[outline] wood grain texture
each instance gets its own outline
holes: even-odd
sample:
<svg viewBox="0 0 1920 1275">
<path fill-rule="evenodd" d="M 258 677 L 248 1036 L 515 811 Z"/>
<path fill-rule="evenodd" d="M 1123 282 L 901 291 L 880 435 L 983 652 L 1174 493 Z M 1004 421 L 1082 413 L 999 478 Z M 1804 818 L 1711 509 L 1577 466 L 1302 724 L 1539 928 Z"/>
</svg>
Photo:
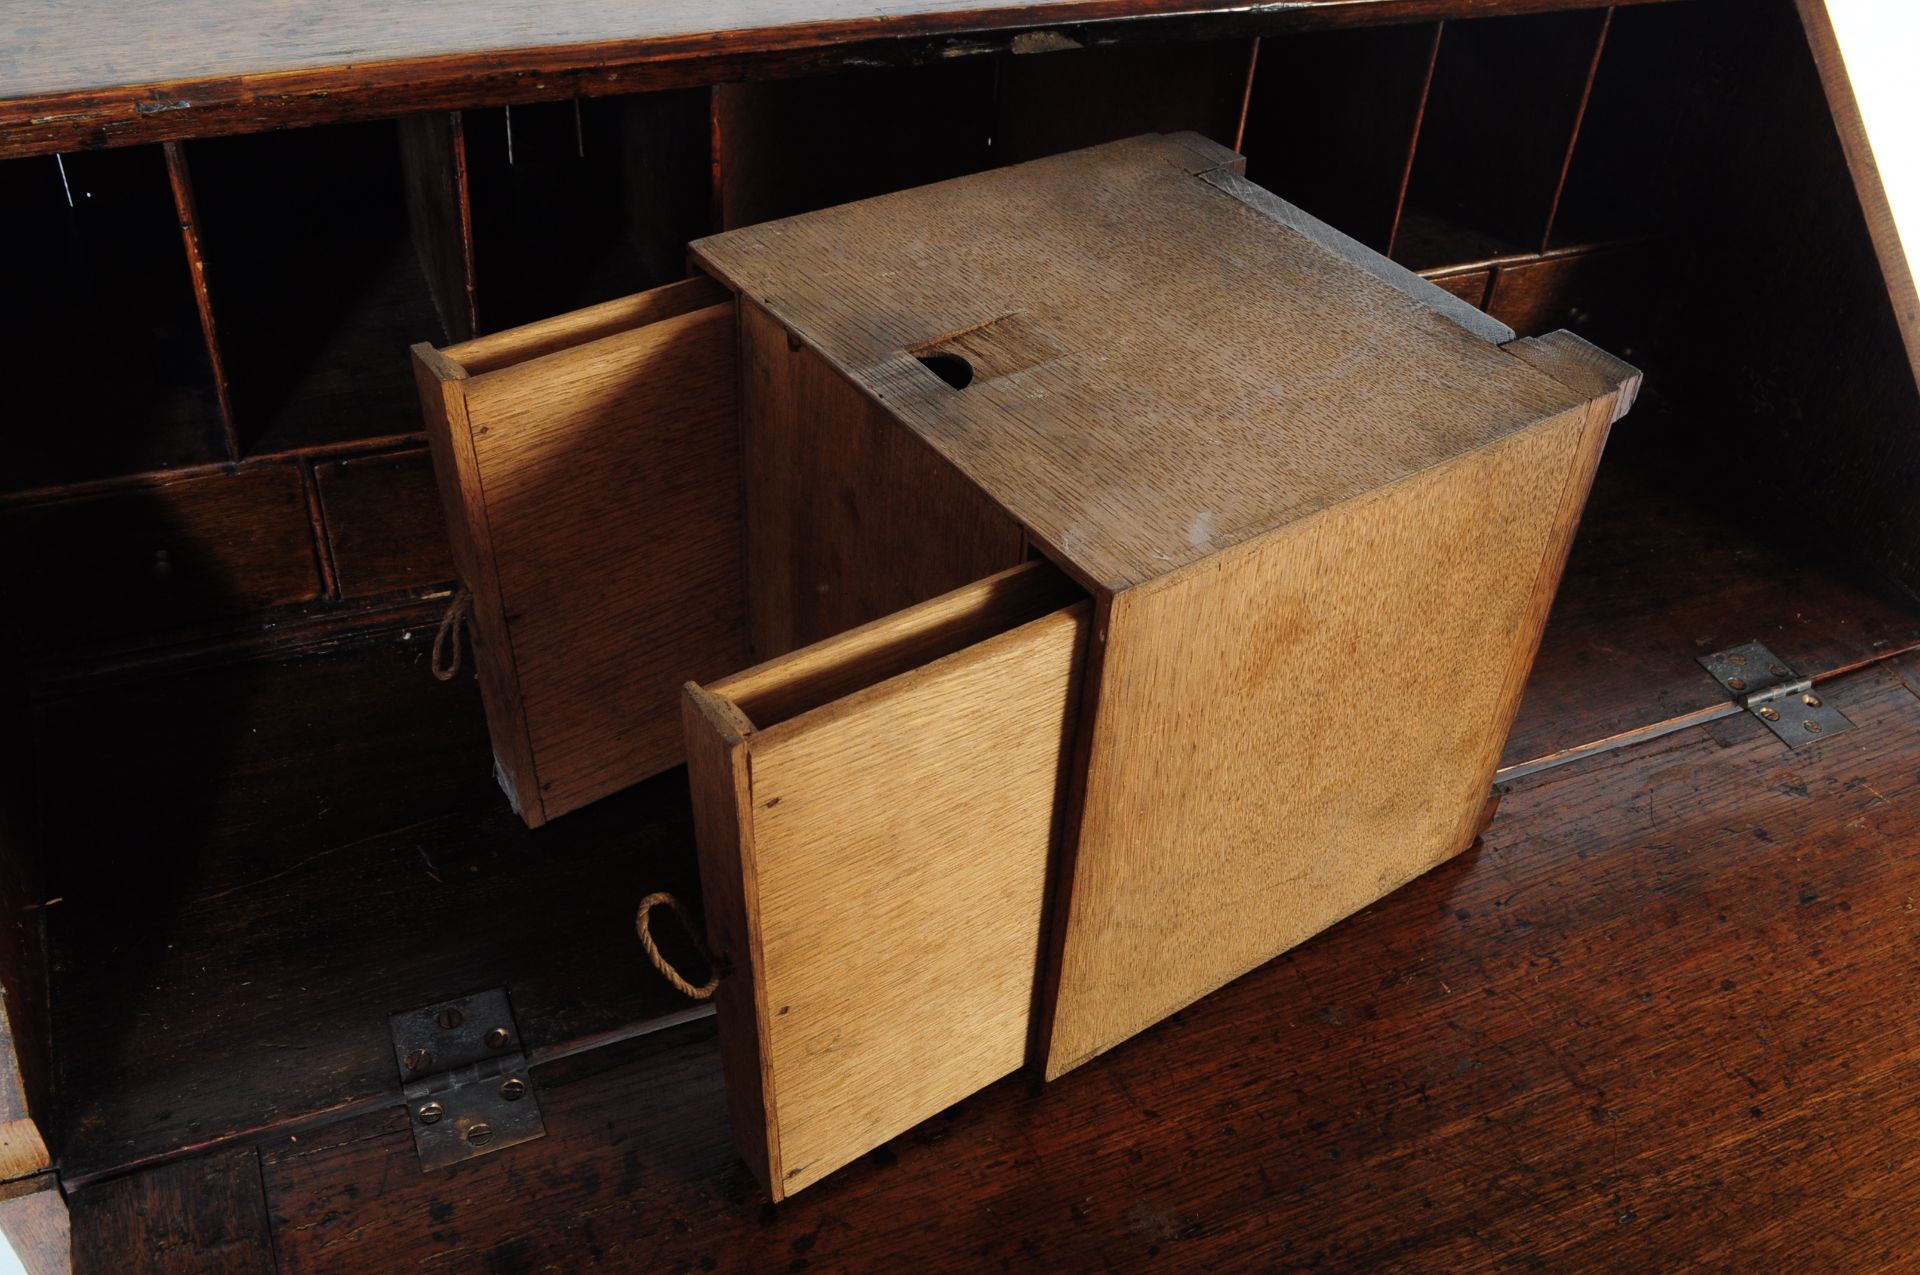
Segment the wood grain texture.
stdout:
<svg viewBox="0 0 1920 1275">
<path fill-rule="evenodd" d="M 750 951 L 752 984 L 725 989 L 755 1006 L 727 1020 L 730 1088 L 764 1083 L 767 1153 L 746 1152 L 775 1200 L 800 1190 L 894 1135 L 1020 1066 L 1026 1056 L 1040 951 L 1042 904 L 1057 826 L 1088 614 L 1081 602 L 766 728 L 745 734 L 741 716 L 730 727 L 696 687 L 687 726 L 716 737 L 690 749 L 695 790 L 710 813 L 700 816 L 703 880 L 725 877 L 730 914 L 709 925 L 713 939 Z M 750 1022 L 756 1035 L 750 1051 L 735 1034 Z M 758 1058 L 755 1071 L 734 1064 L 735 1051 Z M 925 610 L 930 623 L 945 622 L 935 603 Z"/>
<path fill-rule="evenodd" d="M 534 356 L 502 367 L 491 363 L 506 342 L 488 337 L 489 370 L 470 376 L 448 357 L 416 349 L 443 501 L 455 531 L 456 563 L 475 596 L 474 631 L 503 778 L 523 815 L 533 826 L 679 763 L 683 754 L 676 707 L 685 680 L 722 674 L 748 663 L 741 538 L 739 437 L 734 404 L 734 308 L 723 302 L 597 337 L 604 314 L 572 324 L 588 340 L 556 350 L 553 326 L 522 339 Z M 698 288 L 676 288 L 673 308 L 702 299 Z"/>
<path fill-rule="evenodd" d="M 180 1161 L 98 1186 L 74 1198 L 74 1275 L 114 1275 L 135 1268 L 157 1275 L 273 1275 L 278 1270 L 269 1229 L 258 1154 L 252 1147 L 235 1147 L 200 1159 Z"/>
<path fill-rule="evenodd" d="M 768 659 L 943 594 L 1019 562 L 1024 545 L 1021 529 L 949 463 L 799 342 L 752 300 L 740 304 L 740 426 L 746 514 L 746 590 L 752 650 L 759 659 Z"/>
<path fill-rule="evenodd" d="M 403 1121 L 365 1120 L 273 1147 L 264 1159 L 284 1270 L 293 1275 L 450 1269 L 774 1271 L 804 1259 L 811 1271 L 1358 1270 L 1402 1273 L 1525 1269 L 1901 1271 L 1910 1263 L 1906 1204 L 1920 1195 L 1920 1151 L 1903 1116 L 1915 1050 L 1909 986 L 1920 883 L 1919 701 L 1885 668 L 1836 682 L 1830 695 L 1859 727 L 1806 750 L 1789 752 L 1757 722 L 1738 718 L 1516 782 L 1482 846 L 1042 1091 L 1013 1078 L 924 1123 L 811 1190 L 770 1210 L 728 1141 L 716 1042 L 707 1023 L 541 1072 L 548 1138 L 435 1175 L 418 1174 Z"/>
<path fill-rule="evenodd" d="M 700 240 L 694 249 L 710 269 L 753 297 L 999 502 L 1050 557 L 1085 583 L 1110 592 L 1164 574 L 1565 409 L 1570 395 L 1332 248 L 1201 180 L 1232 162 L 1231 151 L 1194 139 L 1149 136 Z M 958 338 L 1006 349 L 1004 375 L 980 367 L 966 389 L 952 389 L 917 360 Z M 1466 310 L 1455 298 L 1422 284 L 1440 302 Z"/>
<path fill-rule="evenodd" d="M 71 1229 L 68 1207 L 55 1174 L 47 1173 L 0 1185 L 0 1238 L 18 1264 L 19 1275 L 71 1275 Z"/>
<path fill-rule="evenodd" d="M 1191 24 L 1195 7 L 1170 0 L 1034 0 L 999 7 L 974 0 L 896 0 L 852 10 L 836 3 L 764 0 L 729 8 L 721 17 L 695 0 L 670 0 L 637 10 L 613 0 L 534 10 L 497 0 L 472 5 L 443 0 L 412 10 L 407 24 L 375 5 L 311 3 L 294 9 L 255 0 L 209 12 L 191 7 L 130 15 L 94 0 L 31 0 L 4 50 L 7 72 L 0 85 L 0 155 L 52 153 L 79 145 L 107 145 L 497 102 L 556 101 L 577 95 L 683 87 L 791 66 L 829 64 L 840 49 L 851 63 L 898 56 L 904 40 L 939 41 L 930 57 L 1023 48 L 999 35 L 1039 25 L 1120 19 Z M 1248 36 L 1269 30 L 1560 8 L 1586 0 L 1308 0 L 1277 12 L 1201 11 L 1206 27 Z M 208 23 L 217 23 L 222 39 L 205 39 Z"/>
<path fill-rule="evenodd" d="M 1613 410 L 1610 395 L 1453 461 L 1113 598 L 1077 833 L 1057 924 L 1062 949 L 1044 1067 L 1052 1079 L 1466 848 L 1473 836 Z"/>
</svg>

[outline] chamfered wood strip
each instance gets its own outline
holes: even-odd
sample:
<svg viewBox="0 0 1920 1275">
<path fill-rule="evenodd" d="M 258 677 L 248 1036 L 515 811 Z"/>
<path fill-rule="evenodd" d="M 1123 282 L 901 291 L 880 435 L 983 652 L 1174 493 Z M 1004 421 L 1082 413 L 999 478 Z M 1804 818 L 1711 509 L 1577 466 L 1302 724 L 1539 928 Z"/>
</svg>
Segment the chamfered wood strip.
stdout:
<svg viewBox="0 0 1920 1275">
<path fill-rule="evenodd" d="M 1166 573 L 1566 410 L 1578 397 L 1348 258 L 1208 184 L 1182 139 L 1149 136 L 726 233 L 694 245 L 707 267 L 750 295 L 1002 504 L 1052 559 L 1094 589 L 1115 591 Z M 918 361 L 961 336 L 1010 345 L 1007 374 L 980 376 L 956 390 Z"/>
<path fill-rule="evenodd" d="M 689 683 L 682 704 L 707 943 L 722 976 L 712 998 L 719 1021 L 729 1120 L 736 1144 L 757 1180 L 771 1187 L 782 1181 L 781 1151 L 771 1072 L 760 1044 L 768 1037 L 764 962 L 761 943 L 759 891 L 746 741 L 754 728 L 728 699 Z"/>
<path fill-rule="evenodd" d="M 493 747 L 495 774 L 517 813 L 535 827 L 545 820 L 502 598 L 488 508 L 466 402 L 466 371 L 458 364 L 424 343 L 412 347 L 413 365 L 436 482 L 448 530 L 449 545 L 460 580 L 472 595 L 468 625 L 470 652 L 481 692 Z"/>
<path fill-rule="evenodd" d="M 769 659 L 946 593 L 1018 563 L 1025 548 L 1021 528 L 945 459 L 788 333 L 753 301 L 740 302 L 740 424 L 746 512 L 746 599 L 754 657 Z"/>
<path fill-rule="evenodd" d="M 912 1125 L 1019 1067 L 1026 1057 L 1040 951 L 1043 901 L 1057 823 L 1090 606 L 1083 601 L 749 737 L 751 846 L 765 1030 L 758 1047 L 778 1121 L 774 1199 L 797 1191 Z M 702 858 L 729 852 L 702 839 Z"/>
<path fill-rule="evenodd" d="M 87 1189 L 73 1196 L 73 1275 L 117 1275 L 133 1268 L 159 1275 L 272 1275 L 278 1269 L 270 1234 L 258 1154 L 252 1147 L 235 1147 L 197 1159 L 179 1161 Z"/>
<path fill-rule="evenodd" d="M 1045 1064 L 1053 1078 L 1467 848 L 1611 412 L 1605 400 L 1573 407 L 1556 418 L 1156 582 L 1114 596 L 1080 818 L 1061 910 L 1064 940 Z"/>
<path fill-rule="evenodd" d="M 1242 177 L 1229 172 L 1205 173 L 1203 180 L 1345 260 L 1483 340 L 1499 345 L 1514 338 L 1513 330 L 1451 292 L 1393 262 L 1384 255 Z"/>
<path fill-rule="evenodd" d="M 1531 337 L 1507 343 L 1505 350 L 1581 394 L 1597 399 L 1607 398 L 1612 413 L 1609 424 L 1626 415 L 1631 409 L 1642 385 L 1642 376 L 1638 369 L 1568 330 L 1558 330 L 1538 337 Z"/>
<path fill-rule="evenodd" d="M 1042 560 L 1032 560 L 932 600 L 782 656 L 714 684 L 711 690 L 733 702 L 755 726 L 768 727 L 891 677 L 896 676 L 1069 604 L 1079 592 L 1058 570 Z"/>
<path fill-rule="evenodd" d="M 725 302 L 460 381 L 530 753 L 537 773 L 539 817 L 549 819 L 680 762 L 684 755 L 676 707 L 685 681 L 716 678 L 748 663 L 741 544 L 739 436 L 735 407 L 734 306 Z"/>
<path fill-rule="evenodd" d="M 704 275 L 477 338 L 445 349 L 444 355 L 474 376 L 721 303 L 730 296 L 726 289 Z"/>
</svg>

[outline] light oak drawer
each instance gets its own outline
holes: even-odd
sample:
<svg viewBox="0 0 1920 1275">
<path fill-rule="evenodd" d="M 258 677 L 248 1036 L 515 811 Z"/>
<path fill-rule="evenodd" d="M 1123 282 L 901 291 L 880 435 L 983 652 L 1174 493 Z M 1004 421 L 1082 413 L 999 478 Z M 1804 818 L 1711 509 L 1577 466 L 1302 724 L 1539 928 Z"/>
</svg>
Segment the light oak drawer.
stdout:
<svg viewBox="0 0 1920 1275">
<path fill-rule="evenodd" d="M 676 703 L 685 679 L 715 677 L 752 661 L 747 646 L 733 299 L 709 280 L 698 278 L 440 350 L 415 346 L 415 367 L 456 567 L 472 595 L 471 630 L 499 779 L 522 817 L 533 827 L 681 762 Z"/>
<path fill-rule="evenodd" d="M 716 996 L 736 1141 L 777 1200 L 1022 1065 L 1027 1056 L 1049 869 L 1059 832 L 1090 605 L 1056 569 L 1034 561 L 705 687 L 687 687 L 685 718 L 709 941 L 727 971 Z"/>
</svg>

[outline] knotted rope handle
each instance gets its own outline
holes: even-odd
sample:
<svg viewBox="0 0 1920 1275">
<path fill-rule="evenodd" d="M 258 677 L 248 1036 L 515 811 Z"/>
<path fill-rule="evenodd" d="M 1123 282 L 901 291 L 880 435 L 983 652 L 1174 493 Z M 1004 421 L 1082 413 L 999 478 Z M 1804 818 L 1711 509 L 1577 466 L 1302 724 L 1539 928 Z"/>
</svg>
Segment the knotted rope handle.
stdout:
<svg viewBox="0 0 1920 1275">
<path fill-rule="evenodd" d="M 670 892 L 656 892 L 641 900 L 636 918 L 636 930 L 650 960 L 666 980 L 686 996 L 698 1000 L 706 1000 L 712 996 L 720 980 L 718 964 L 705 949 L 686 909 Z M 650 932 L 650 913 L 654 908 L 663 905 L 671 908 L 692 938 L 696 950 L 712 971 L 706 982 L 697 986 L 689 983 L 659 950 Z"/>
<path fill-rule="evenodd" d="M 457 590 L 444 613 L 432 647 L 430 666 L 433 677 L 443 682 L 450 681 L 460 671 L 463 655 L 462 628 L 471 613 L 472 595 L 470 590 L 463 586 Z M 443 661 L 443 649 L 451 639 L 451 663 Z"/>
</svg>

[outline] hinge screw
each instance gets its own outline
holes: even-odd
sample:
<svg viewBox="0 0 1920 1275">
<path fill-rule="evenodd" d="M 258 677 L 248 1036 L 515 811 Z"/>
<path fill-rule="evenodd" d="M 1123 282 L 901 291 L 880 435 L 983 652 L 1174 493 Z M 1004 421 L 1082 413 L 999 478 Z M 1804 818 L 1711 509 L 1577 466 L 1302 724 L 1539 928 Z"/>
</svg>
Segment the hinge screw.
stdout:
<svg viewBox="0 0 1920 1275">
<path fill-rule="evenodd" d="M 503 1049 L 509 1042 L 510 1036 L 506 1028 L 496 1027 L 488 1032 L 484 1039 L 484 1043 L 491 1049 Z"/>
<path fill-rule="evenodd" d="M 526 1083 L 518 1077 L 504 1080 L 499 1089 L 500 1096 L 507 1101 L 517 1101 L 526 1095 Z"/>
<path fill-rule="evenodd" d="M 1747 656 L 1740 653 L 1734 653 L 1727 656 L 1728 661 L 1733 664 L 1744 666 L 1747 662 Z"/>
<path fill-rule="evenodd" d="M 1802 724 L 1804 729 L 1810 733 L 1816 734 L 1821 733 L 1822 728 L 1818 722 L 1811 719 L 1805 719 Z"/>
<path fill-rule="evenodd" d="M 422 1124 L 430 1125 L 438 1122 L 444 1116 L 444 1108 L 438 1101 L 430 1101 L 421 1105 L 416 1112 L 417 1117 Z"/>
<path fill-rule="evenodd" d="M 1770 721 L 1778 721 L 1780 717 L 1778 711 L 1771 707 L 1761 707 L 1758 711 L 1762 717 Z"/>
<path fill-rule="evenodd" d="M 493 1138 L 493 1131 L 491 1126 L 485 1123 L 476 1123 L 468 1128 L 465 1135 L 467 1141 L 475 1146 L 483 1146 Z"/>
<path fill-rule="evenodd" d="M 1744 691 L 1747 689 L 1747 685 L 1743 679 L 1736 677 L 1728 679 L 1727 684 L 1729 688 L 1737 692 Z"/>
<path fill-rule="evenodd" d="M 423 1048 L 417 1048 L 408 1052 L 404 1059 L 405 1065 L 409 1071 L 416 1072 L 424 1071 L 430 1066 L 432 1061 L 430 1053 Z"/>
<path fill-rule="evenodd" d="M 1813 707 L 1820 707 L 1822 702 L 1818 696 L 1811 693 L 1807 693 L 1802 696 L 1803 703 L 1808 706 Z"/>
<path fill-rule="evenodd" d="M 1776 663 L 1771 666 L 1770 671 L 1774 676 L 1783 677 L 1787 675 L 1787 669 L 1782 665 Z"/>
<path fill-rule="evenodd" d="M 458 1007 L 449 1007 L 441 1012 L 436 1019 L 438 1026 L 444 1030 L 451 1030 L 460 1026 L 465 1020 L 465 1014 Z"/>
</svg>

